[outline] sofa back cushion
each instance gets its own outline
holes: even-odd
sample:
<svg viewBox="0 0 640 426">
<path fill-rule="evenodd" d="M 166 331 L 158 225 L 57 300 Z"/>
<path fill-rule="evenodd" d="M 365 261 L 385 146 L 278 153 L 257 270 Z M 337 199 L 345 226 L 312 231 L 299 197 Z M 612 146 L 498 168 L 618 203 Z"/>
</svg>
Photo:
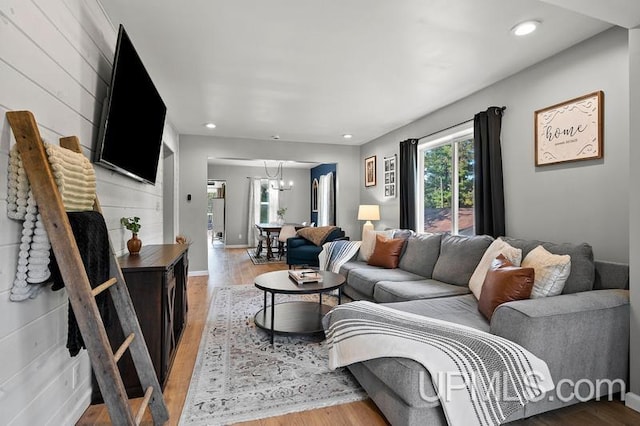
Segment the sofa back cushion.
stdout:
<svg viewBox="0 0 640 426">
<path fill-rule="evenodd" d="M 433 278 L 440 281 L 451 284 L 467 286 L 472 275 L 486 250 L 492 242 L 493 238 L 487 235 L 475 236 L 442 235 L 440 253 L 432 274 Z"/>
<path fill-rule="evenodd" d="M 432 278 L 434 268 L 439 256 L 442 234 L 418 234 L 408 238 L 405 246 L 405 250 L 400 260 L 399 267 L 402 269 L 424 277 L 428 279 Z"/>
<path fill-rule="evenodd" d="M 588 243 L 574 244 L 565 243 L 561 244 L 547 242 L 543 242 L 536 240 L 528 240 L 506 237 L 500 237 L 514 247 L 521 248 L 523 252 L 522 255 L 524 260 L 528 253 L 539 245 L 541 245 L 551 253 L 561 255 L 569 255 L 571 258 L 571 263 L 570 274 L 563 289 L 562 294 L 567 294 L 592 290 L 595 282 L 595 265 L 592 247 Z"/>
</svg>

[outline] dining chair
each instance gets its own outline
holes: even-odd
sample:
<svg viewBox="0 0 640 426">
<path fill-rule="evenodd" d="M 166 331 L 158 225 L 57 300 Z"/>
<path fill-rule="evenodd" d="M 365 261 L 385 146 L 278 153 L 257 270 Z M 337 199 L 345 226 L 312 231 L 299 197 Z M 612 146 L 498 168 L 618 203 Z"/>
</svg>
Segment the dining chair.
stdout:
<svg viewBox="0 0 640 426">
<path fill-rule="evenodd" d="M 258 246 L 257 244 L 255 255 L 256 257 L 260 257 L 263 248 L 263 244 L 266 242 L 267 236 L 263 235 L 261 229 L 257 226 L 259 225 L 255 225 L 258 232 L 258 237 L 257 235 L 258 242 Z"/>
<path fill-rule="evenodd" d="M 296 236 L 297 231 L 294 225 L 283 225 L 280 231 L 278 238 L 279 245 L 278 246 L 278 250 L 279 260 L 282 259 L 283 254 L 285 249 L 287 239 Z"/>
</svg>

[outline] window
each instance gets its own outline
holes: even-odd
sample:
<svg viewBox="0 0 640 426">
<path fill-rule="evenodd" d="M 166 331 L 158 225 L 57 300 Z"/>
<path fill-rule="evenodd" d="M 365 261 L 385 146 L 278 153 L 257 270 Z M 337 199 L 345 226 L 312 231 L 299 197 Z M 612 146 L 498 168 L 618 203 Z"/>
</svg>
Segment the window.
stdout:
<svg viewBox="0 0 640 426">
<path fill-rule="evenodd" d="M 423 171 L 423 178 L 419 179 L 418 202 L 418 230 L 431 233 L 440 232 L 449 232 L 453 234 L 474 235 L 474 153 L 473 130 L 468 123 L 434 136 L 418 147 L 418 168 Z"/>
<path fill-rule="evenodd" d="M 255 203 L 256 220 L 260 223 L 275 223 L 277 219 L 277 211 L 279 207 L 279 190 L 272 188 L 276 183 L 276 181 L 265 179 L 256 179 L 254 188 L 255 194 Z"/>
</svg>

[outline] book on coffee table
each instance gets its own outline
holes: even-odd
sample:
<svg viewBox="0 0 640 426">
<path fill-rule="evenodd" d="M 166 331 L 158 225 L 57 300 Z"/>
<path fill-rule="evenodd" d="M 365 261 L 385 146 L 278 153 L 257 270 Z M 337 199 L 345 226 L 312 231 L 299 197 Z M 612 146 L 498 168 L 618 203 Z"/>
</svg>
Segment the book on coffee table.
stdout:
<svg viewBox="0 0 640 426">
<path fill-rule="evenodd" d="M 288 272 L 291 279 L 298 284 L 321 282 L 322 280 L 322 275 L 315 270 L 311 269 L 301 269 L 297 270 L 289 270 Z"/>
</svg>

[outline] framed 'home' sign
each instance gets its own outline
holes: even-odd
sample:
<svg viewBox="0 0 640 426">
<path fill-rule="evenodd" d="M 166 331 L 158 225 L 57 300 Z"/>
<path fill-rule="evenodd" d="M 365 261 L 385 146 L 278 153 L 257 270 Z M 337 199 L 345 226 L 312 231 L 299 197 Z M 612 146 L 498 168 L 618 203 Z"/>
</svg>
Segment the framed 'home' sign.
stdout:
<svg viewBox="0 0 640 426">
<path fill-rule="evenodd" d="M 540 166 L 572 161 L 588 160 L 602 158 L 603 154 L 603 92 L 599 91 L 539 110 L 534 112 L 535 146 L 535 166 Z"/>
</svg>

